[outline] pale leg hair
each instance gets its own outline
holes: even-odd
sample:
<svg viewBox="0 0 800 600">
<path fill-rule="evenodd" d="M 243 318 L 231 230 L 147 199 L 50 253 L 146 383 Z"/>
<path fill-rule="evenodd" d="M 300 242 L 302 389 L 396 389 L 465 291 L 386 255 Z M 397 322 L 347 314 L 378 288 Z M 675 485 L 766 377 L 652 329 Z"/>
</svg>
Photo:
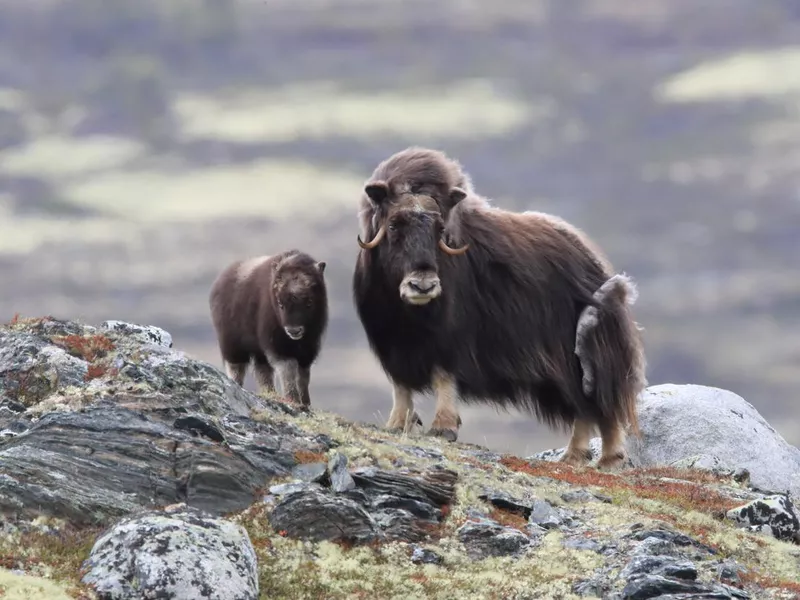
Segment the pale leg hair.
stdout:
<svg viewBox="0 0 800 600">
<path fill-rule="evenodd" d="M 413 396 L 411 390 L 395 382 L 392 382 L 393 391 L 392 392 L 393 404 L 391 413 L 386 425 L 386 428 L 390 430 L 399 430 L 408 433 L 419 419 L 414 410 Z"/>
<path fill-rule="evenodd" d="M 600 429 L 602 439 L 602 454 L 597 464 L 597 468 L 609 470 L 618 468 L 622 466 L 626 460 L 627 454 L 625 447 L 626 434 L 623 425 L 618 421 L 601 422 Z"/>
<path fill-rule="evenodd" d="M 576 419 L 573 424 L 572 434 L 566 450 L 559 461 L 575 466 L 581 466 L 591 462 L 592 456 L 589 444 L 594 428 L 594 424 L 588 420 Z"/>
<path fill-rule="evenodd" d="M 461 419 L 458 412 L 457 401 L 458 397 L 455 379 L 447 373 L 437 368 L 433 376 L 433 386 L 436 397 L 436 410 L 429 434 L 439 436 L 452 441 L 456 441 L 458 437 L 458 431 L 461 425 Z"/>
</svg>

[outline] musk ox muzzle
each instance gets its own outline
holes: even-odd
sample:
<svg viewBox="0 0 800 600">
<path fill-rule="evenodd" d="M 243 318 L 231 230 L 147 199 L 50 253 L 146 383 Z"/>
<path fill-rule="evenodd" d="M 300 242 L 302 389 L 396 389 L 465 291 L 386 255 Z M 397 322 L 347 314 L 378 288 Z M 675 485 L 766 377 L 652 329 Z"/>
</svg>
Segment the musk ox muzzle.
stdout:
<svg viewBox="0 0 800 600">
<path fill-rule="evenodd" d="M 284 330 L 289 338 L 296 341 L 301 339 L 304 334 L 304 326 L 285 326 Z"/>
<path fill-rule="evenodd" d="M 413 271 L 404 277 L 399 287 L 401 299 L 405 302 L 412 305 L 419 306 L 427 304 L 441 295 L 442 290 L 440 280 L 437 274 L 432 271 Z"/>
</svg>

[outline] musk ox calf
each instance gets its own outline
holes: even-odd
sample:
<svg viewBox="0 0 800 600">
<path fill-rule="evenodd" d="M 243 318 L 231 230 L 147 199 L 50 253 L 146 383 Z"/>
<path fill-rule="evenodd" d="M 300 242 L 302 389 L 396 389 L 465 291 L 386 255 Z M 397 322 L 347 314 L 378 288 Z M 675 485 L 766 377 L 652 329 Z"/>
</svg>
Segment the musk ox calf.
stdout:
<svg viewBox="0 0 800 600">
<path fill-rule="evenodd" d="M 279 254 L 236 261 L 225 268 L 212 284 L 209 299 L 212 321 L 227 374 L 239 384 L 243 384 L 248 365 L 252 359 L 256 381 L 262 391 L 275 392 L 274 376 L 276 369 L 282 393 L 305 408 L 310 406 L 309 386 L 311 366 L 318 356 L 328 321 L 328 302 L 324 273 L 326 264 L 298 250 L 290 250 Z"/>
<path fill-rule="evenodd" d="M 429 433 L 455 442 L 461 422 L 455 401 L 488 403 L 504 409 L 514 407 L 531 413 L 551 427 L 573 428 L 568 450 L 561 460 L 576 466 L 590 461 L 589 441 L 596 425 L 603 439 L 598 468 L 615 468 L 625 460 L 626 425 L 638 435 L 636 399 L 646 383 L 644 352 L 631 308 L 637 294 L 633 282 L 623 274 L 615 274 L 609 262 L 581 231 L 556 217 L 536 212 L 517 213 L 493 207 L 474 190 L 469 176 L 456 161 L 435 150 L 410 147 L 381 162 L 365 185 L 360 204 L 359 253 L 352 280 L 355 306 L 371 348 L 393 385 L 393 408 L 386 427 L 397 430 L 421 422 L 415 412 L 411 393 L 433 391 L 436 395 L 436 411 Z"/>
</svg>

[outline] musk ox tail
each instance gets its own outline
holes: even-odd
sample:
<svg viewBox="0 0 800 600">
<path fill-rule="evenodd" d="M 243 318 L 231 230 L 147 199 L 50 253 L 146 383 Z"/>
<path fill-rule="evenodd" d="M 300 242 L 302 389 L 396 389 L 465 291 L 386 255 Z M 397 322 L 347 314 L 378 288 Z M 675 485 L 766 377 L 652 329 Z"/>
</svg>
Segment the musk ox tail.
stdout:
<svg viewBox="0 0 800 600">
<path fill-rule="evenodd" d="M 630 308 L 637 299 L 638 293 L 635 285 L 630 278 L 623 274 L 617 274 L 606 281 L 592 296 L 596 304 L 585 307 L 578 319 L 574 351 L 578 358 L 583 372 L 582 383 L 584 395 L 593 399 L 603 419 L 628 424 L 632 433 L 639 434 L 636 406 L 638 394 L 647 384 L 645 376 L 645 358 L 639 332 L 641 328 L 635 322 Z"/>
</svg>

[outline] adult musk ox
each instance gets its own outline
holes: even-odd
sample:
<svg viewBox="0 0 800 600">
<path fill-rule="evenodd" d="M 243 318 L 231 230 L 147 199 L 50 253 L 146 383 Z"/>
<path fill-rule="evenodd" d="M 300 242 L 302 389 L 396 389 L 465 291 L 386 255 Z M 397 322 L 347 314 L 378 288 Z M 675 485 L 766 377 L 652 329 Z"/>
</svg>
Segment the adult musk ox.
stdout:
<svg viewBox="0 0 800 600">
<path fill-rule="evenodd" d="M 397 430 L 421 422 L 413 409 L 412 392 L 434 391 L 437 397 L 435 415 L 429 434 L 456 441 L 461 422 L 455 401 L 486 402 L 504 409 L 514 407 L 530 412 L 552 427 L 573 428 L 568 448 L 561 460 L 576 466 L 590 461 L 589 440 L 596 425 L 604 442 L 598 468 L 613 468 L 625 461 L 626 424 L 637 435 L 636 397 L 645 385 L 645 359 L 637 326 L 629 309 L 637 294 L 633 283 L 623 274 L 615 274 L 609 262 L 582 232 L 556 217 L 536 212 L 515 213 L 490 206 L 488 200 L 475 193 L 469 176 L 458 163 L 437 150 L 411 147 L 381 162 L 365 185 L 360 204 L 360 249 L 352 283 L 356 309 L 372 350 L 393 384 L 393 408 L 386 427 Z"/>
<path fill-rule="evenodd" d="M 276 369 L 282 393 L 305 408 L 310 406 L 309 386 L 311 366 L 318 356 L 328 321 L 328 302 L 324 273 L 326 264 L 298 250 L 290 250 L 271 256 L 265 256 L 236 261 L 225 268 L 212 284 L 209 297 L 212 321 L 227 374 L 239 384 L 243 384 L 248 365 L 252 360 L 257 383 L 262 391 L 275 391 L 274 378 Z"/>
</svg>

